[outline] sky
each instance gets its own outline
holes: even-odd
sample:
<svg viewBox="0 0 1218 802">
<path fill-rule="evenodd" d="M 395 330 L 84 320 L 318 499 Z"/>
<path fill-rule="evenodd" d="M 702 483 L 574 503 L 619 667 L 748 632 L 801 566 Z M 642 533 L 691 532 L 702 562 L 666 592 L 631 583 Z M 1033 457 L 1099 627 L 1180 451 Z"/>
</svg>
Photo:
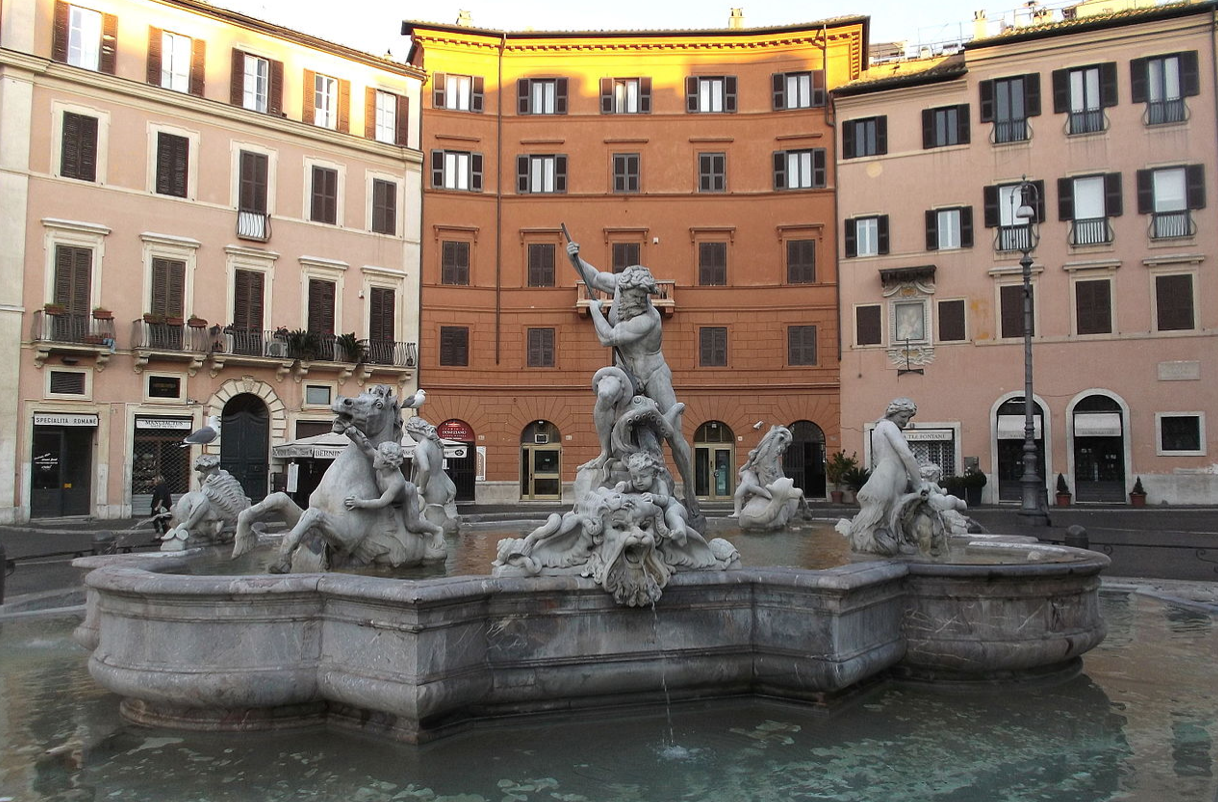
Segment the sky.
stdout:
<svg viewBox="0 0 1218 802">
<path fill-rule="evenodd" d="M 471 11 L 473 26 L 498 30 L 701 29 L 726 27 L 730 8 L 743 7 L 746 27 L 764 27 L 801 23 L 840 16 L 863 15 L 871 16 L 871 43 L 902 40 L 912 43 L 930 43 L 970 35 L 974 10 L 985 9 L 992 20 L 1023 4 L 1017 0 L 1000 0 L 991 8 L 982 0 L 933 0 L 925 6 L 911 0 L 842 0 L 832 3 L 803 0 L 724 0 L 719 4 L 702 0 L 615 0 L 599 3 L 557 0 L 349 0 L 338 5 L 312 0 L 210 0 L 215 5 L 231 8 L 246 14 L 379 55 L 391 52 L 395 58 L 405 58 L 408 42 L 399 32 L 402 19 L 454 24 L 460 9 Z M 350 10 L 350 14 L 335 14 L 336 8 Z"/>
</svg>

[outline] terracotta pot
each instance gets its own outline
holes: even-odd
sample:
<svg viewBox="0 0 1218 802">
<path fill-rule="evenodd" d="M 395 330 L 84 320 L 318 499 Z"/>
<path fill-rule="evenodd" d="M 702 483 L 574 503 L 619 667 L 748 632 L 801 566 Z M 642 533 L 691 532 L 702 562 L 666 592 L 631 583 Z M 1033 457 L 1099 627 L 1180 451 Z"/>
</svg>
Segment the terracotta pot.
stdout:
<svg viewBox="0 0 1218 802">
<path fill-rule="evenodd" d="M 841 504 L 843 500 L 844 491 L 838 490 L 831 490 L 829 494 L 831 502 L 835 504 Z"/>
<path fill-rule="evenodd" d="M 112 320 L 114 316 L 110 310 L 94 310 L 92 313 L 92 317 L 97 320 Z"/>
<path fill-rule="evenodd" d="M 1055 498 L 1056 498 L 1056 506 L 1070 506 L 1072 498 L 1072 495 L 1068 493 L 1058 493 Z"/>
<path fill-rule="evenodd" d="M 200 318 L 194 318 L 192 317 L 186 321 L 187 325 L 194 328 L 205 328 L 207 325 L 207 320 Z"/>
<path fill-rule="evenodd" d="M 1144 493 L 1139 494 L 1135 493 L 1130 493 L 1129 496 L 1131 506 L 1136 507 L 1145 507 L 1146 503 L 1146 494 Z"/>
</svg>

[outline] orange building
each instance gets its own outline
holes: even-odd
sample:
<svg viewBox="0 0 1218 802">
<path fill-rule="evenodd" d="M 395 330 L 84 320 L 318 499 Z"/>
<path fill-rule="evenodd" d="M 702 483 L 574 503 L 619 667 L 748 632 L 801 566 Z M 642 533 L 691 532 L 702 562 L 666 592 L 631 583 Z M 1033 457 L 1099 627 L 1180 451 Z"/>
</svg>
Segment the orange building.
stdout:
<svg viewBox="0 0 1218 802">
<path fill-rule="evenodd" d="M 422 101 L 424 176 L 420 385 L 429 391 L 429 417 L 446 436 L 475 444 L 477 460 L 453 470 L 461 496 L 484 502 L 559 498 L 581 464 L 597 455 L 591 376 L 612 357 L 599 345 L 586 312 L 588 296 L 565 254 L 564 222 L 589 263 L 606 270 L 644 263 L 661 283 L 666 355 L 679 399 L 685 403 L 684 433 L 695 449 L 696 494 L 705 499 L 731 498 L 738 466 L 772 423 L 793 426 L 796 442 L 788 454 L 788 474 L 813 497 L 824 496 L 824 449 L 839 449 L 838 315 L 834 199 L 834 126 L 825 103 L 826 91 L 859 75 L 867 48 L 867 17 L 851 17 L 787 27 L 696 31 L 506 32 L 406 21 L 402 30 L 414 40 L 410 61 L 430 73 Z"/>
</svg>

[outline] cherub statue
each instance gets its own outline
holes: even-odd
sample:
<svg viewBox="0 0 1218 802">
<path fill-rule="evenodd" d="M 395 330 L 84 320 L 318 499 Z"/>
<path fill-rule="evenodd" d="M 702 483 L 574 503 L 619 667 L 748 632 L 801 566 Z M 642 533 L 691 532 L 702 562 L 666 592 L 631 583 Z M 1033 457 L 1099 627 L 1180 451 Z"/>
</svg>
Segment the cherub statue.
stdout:
<svg viewBox="0 0 1218 802">
<path fill-rule="evenodd" d="M 447 534 L 458 530 L 458 519 L 455 500 L 456 496 L 456 485 L 443 469 L 444 455 L 442 443 L 435 426 L 418 416 L 407 418 L 405 425 L 406 432 L 416 443 L 412 461 L 411 480 L 419 493 L 423 517 L 431 523 L 442 527 Z"/>
</svg>

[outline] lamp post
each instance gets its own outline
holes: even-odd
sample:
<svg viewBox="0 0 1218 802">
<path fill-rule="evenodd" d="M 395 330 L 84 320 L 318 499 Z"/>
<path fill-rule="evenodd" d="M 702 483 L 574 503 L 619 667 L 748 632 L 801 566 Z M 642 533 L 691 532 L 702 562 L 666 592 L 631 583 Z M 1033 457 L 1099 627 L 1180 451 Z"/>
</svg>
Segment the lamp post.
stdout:
<svg viewBox="0 0 1218 802">
<path fill-rule="evenodd" d="M 1032 260 L 1031 252 L 1034 247 L 1034 226 L 1037 221 L 1039 200 L 1037 187 L 1024 176 L 1016 191 L 1019 205 L 1014 214 L 1014 219 L 1023 221 L 1027 229 L 1019 239 L 1019 249 L 1022 253 L 1020 264 L 1022 271 L 1023 299 L 1024 395 L 1025 418 L 1023 450 L 1022 454 L 1023 470 L 1021 481 L 1021 507 L 1018 514 L 1023 523 L 1034 526 L 1050 526 L 1050 520 L 1047 511 L 1046 491 L 1044 481 L 1038 474 L 1037 446 L 1035 440 L 1032 345 L 1033 315 L 1031 277 Z"/>
</svg>

